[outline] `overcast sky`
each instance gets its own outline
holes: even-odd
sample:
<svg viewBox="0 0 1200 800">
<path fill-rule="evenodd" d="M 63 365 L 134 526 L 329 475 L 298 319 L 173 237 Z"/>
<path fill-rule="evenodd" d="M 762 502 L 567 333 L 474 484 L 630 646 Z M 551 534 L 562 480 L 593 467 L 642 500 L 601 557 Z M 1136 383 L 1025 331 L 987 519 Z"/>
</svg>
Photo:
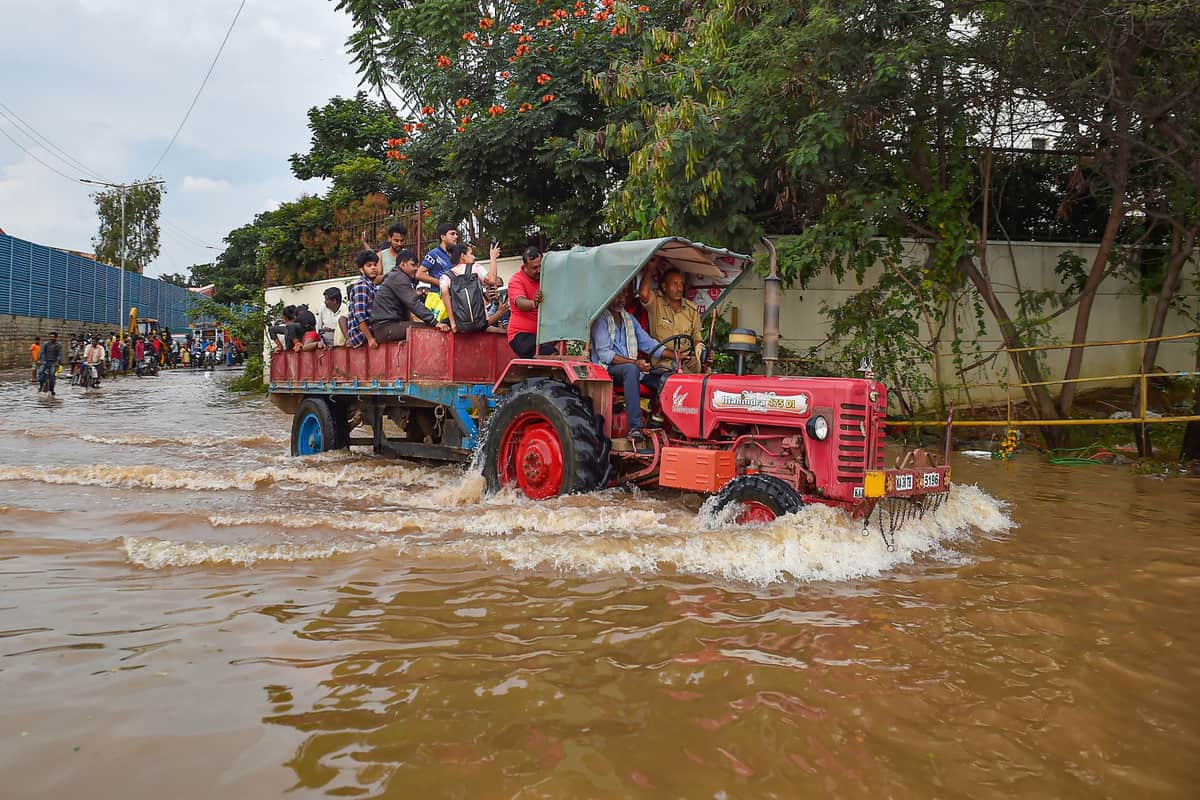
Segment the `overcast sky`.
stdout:
<svg viewBox="0 0 1200 800">
<path fill-rule="evenodd" d="M 4 0 L 0 18 L 0 102 L 66 153 L 111 182 L 145 179 L 179 125 L 238 8 L 240 0 Z M 299 182 L 291 176 L 287 156 L 308 150 L 307 110 L 337 95 L 353 95 L 359 81 L 344 51 L 351 24 L 328 0 L 249 0 L 190 118 L 158 171 L 168 182 L 163 203 L 162 254 L 146 273 L 185 272 L 190 265 L 211 261 L 227 233 L 280 202 L 324 189 L 320 182 Z M 57 175 L 1 134 L 9 134 L 39 159 L 72 177 L 85 175 L 0 115 L 0 227 L 11 235 L 39 243 L 90 252 L 97 225 L 91 188 Z"/>
</svg>

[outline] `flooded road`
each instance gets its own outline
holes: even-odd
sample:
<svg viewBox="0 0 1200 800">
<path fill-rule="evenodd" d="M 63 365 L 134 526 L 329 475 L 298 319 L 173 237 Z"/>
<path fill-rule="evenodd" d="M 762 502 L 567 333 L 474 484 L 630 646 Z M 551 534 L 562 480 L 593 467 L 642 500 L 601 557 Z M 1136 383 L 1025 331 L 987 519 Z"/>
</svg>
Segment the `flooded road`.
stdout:
<svg viewBox="0 0 1200 800">
<path fill-rule="evenodd" d="M 1139 478 L 1122 469 L 1053 467 L 1027 456 L 1008 464 L 955 461 L 955 493 L 936 515 L 899 534 L 895 554 L 837 513 L 816 507 L 758 529 L 714 527 L 691 497 L 613 491 L 540 503 L 481 495 L 482 480 L 459 469 L 379 460 L 362 453 L 288 458 L 289 419 L 261 399 L 227 394 L 228 373 L 176 374 L 106 383 L 93 395 L 64 385 L 57 402 L 39 398 L 22 373 L 8 373 L 0 388 L 0 784 L 5 798 L 418 797 L 504 798 L 1025 797 L 1196 797 L 1200 787 L 1200 482 Z"/>
</svg>

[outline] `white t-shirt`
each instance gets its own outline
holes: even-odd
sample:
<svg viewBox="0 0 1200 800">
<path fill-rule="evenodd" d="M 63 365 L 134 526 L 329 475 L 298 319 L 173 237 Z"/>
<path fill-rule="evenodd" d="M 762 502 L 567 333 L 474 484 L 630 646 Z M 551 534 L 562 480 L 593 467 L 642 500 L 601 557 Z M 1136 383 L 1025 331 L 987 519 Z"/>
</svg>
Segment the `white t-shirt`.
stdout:
<svg viewBox="0 0 1200 800">
<path fill-rule="evenodd" d="M 439 286 L 441 290 L 449 290 L 451 283 L 450 274 L 466 275 L 466 265 L 460 264 L 452 269 L 451 271 L 442 275 L 439 280 Z M 482 280 L 488 276 L 488 268 L 480 262 L 475 262 L 472 266 L 472 272 Z"/>
<path fill-rule="evenodd" d="M 336 312 L 330 309 L 323 302 L 317 317 L 318 332 L 324 339 L 330 335 L 325 332 L 327 328 L 332 329 L 332 342 L 327 340 L 326 343 L 337 347 L 346 343 L 338 320 L 349 316 L 347 306 L 344 301 Z"/>
<path fill-rule="evenodd" d="M 83 359 L 86 363 L 94 365 L 103 361 L 104 357 L 104 351 L 103 346 L 98 345 L 89 345 L 84 352 Z"/>
</svg>

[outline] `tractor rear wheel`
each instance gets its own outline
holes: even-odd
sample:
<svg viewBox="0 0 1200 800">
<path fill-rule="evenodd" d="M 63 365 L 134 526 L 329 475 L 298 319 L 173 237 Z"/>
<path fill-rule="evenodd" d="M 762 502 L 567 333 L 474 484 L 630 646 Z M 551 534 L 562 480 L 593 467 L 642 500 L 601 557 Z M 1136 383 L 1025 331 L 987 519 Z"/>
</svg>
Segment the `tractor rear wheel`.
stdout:
<svg viewBox="0 0 1200 800">
<path fill-rule="evenodd" d="M 492 415 L 483 436 L 484 473 L 490 493 L 511 485 L 531 499 L 543 499 L 560 495 L 592 491 L 603 486 L 609 473 L 609 442 L 603 435 L 591 405 L 572 387 L 559 381 L 542 378 L 516 384 L 505 401 Z"/>
<path fill-rule="evenodd" d="M 733 521 L 739 524 L 768 523 L 785 514 L 798 512 L 804 505 L 803 499 L 793 488 L 780 479 L 772 476 L 756 474 L 738 476 L 725 485 L 716 496 L 716 511 L 722 510 L 732 503 L 737 503 L 742 507 Z"/>
<path fill-rule="evenodd" d="M 291 438 L 291 455 L 296 456 L 309 455 L 344 448 L 346 444 L 343 433 L 345 425 L 339 425 L 337 416 L 326 399 L 318 397 L 308 397 L 301 402 L 294 415 Z"/>
</svg>

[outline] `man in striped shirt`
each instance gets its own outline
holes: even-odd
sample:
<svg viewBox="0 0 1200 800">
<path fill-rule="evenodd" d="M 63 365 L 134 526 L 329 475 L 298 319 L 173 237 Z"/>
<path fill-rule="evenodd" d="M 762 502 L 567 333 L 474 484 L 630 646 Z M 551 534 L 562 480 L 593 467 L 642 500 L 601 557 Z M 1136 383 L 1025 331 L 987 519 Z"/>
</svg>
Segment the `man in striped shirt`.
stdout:
<svg viewBox="0 0 1200 800">
<path fill-rule="evenodd" d="M 371 309 L 378 285 L 383 279 L 378 255 L 371 251 L 363 251 L 356 258 L 356 263 L 360 269 L 361 277 L 348 291 L 348 329 L 347 346 L 354 348 L 366 345 L 374 349 L 380 345 L 371 332 L 368 323 Z"/>
</svg>

